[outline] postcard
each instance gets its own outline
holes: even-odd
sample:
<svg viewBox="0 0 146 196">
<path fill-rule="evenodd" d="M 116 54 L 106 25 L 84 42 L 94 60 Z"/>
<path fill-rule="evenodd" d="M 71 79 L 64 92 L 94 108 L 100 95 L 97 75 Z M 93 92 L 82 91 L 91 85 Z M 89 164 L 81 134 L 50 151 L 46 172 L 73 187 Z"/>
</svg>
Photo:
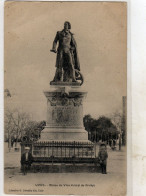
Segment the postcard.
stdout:
<svg viewBox="0 0 146 196">
<path fill-rule="evenodd" d="M 31 195 L 104 195 L 126 195 L 127 189 L 127 111 L 127 2 L 78 2 L 6 1 L 4 5 L 4 109 L 4 191 L 6 194 Z"/>
</svg>

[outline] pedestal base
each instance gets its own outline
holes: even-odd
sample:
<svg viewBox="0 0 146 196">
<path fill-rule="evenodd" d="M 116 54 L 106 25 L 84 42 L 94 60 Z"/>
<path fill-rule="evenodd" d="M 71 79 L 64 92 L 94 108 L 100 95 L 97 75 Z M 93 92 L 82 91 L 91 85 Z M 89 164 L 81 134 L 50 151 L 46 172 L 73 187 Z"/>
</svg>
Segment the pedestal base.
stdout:
<svg viewBox="0 0 146 196">
<path fill-rule="evenodd" d="M 88 141 L 88 132 L 83 129 L 84 128 L 79 129 L 79 128 L 77 129 L 69 127 L 67 128 L 57 127 L 59 128 L 53 127 L 55 128 L 51 127 L 45 127 L 45 128 L 41 133 L 41 139 L 38 141 L 47 141 L 45 140 L 50 141 L 58 140 L 67 141 Z"/>
<path fill-rule="evenodd" d="M 81 173 L 85 172 L 90 173 L 88 172 L 93 173 L 101 173 L 101 167 L 99 163 L 98 162 L 94 163 L 95 161 L 96 160 L 92 160 L 92 163 L 88 163 L 76 164 L 72 163 L 68 164 L 63 163 L 57 164 L 59 163 L 41 163 L 43 164 L 37 163 L 33 163 L 32 166 L 31 170 L 34 172 L 51 173 Z"/>
</svg>

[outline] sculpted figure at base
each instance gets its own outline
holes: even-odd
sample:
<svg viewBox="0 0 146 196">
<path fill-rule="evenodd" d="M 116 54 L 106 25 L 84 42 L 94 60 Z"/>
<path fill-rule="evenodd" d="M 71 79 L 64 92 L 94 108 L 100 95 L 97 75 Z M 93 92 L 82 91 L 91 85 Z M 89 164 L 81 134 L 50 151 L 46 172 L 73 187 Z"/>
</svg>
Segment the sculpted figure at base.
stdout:
<svg viewBox="0 0 146 196">
<path fill-rule="evenodd" d="M 77 51 L 77 47 L 76 42 L 73 36 L 73 33 L 70 32 L 71 26 L 70 22 L 67 22 L 67 20 L 64 24 L 64 28 L 62 31 L 58 31 L 54 40 L 51 52 L 57 53 L 56 64 L 56 71 L 55 76 L 52 82 L 73 82 L 77 83 L 77 80 L 81 80 L 80 86 L 83 81 L 83 77 L 81 73 L 80 72 L 80 65 Z M 56 51 L 57 44 L 58 42 L 58 47 Z"/>
</svg>

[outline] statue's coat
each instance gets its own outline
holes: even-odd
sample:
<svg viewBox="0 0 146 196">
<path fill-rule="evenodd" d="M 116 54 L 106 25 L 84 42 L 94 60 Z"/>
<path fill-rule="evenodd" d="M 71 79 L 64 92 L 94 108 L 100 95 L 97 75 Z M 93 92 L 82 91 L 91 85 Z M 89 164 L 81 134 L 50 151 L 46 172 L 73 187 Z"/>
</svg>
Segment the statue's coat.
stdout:
<svg viewBox="0 0 146 196">
<path fill-rule="evenodd" d="M 77 45 L 73 35 L 74 34 L 70 32 L 69 30 L 67 35 L 63 29 L 62 31 L 58 31 L 54 40 L 53 45 L 53 50 L 56 50 L 57 42 L 59 42 L 59 44 L 57 50 L 56 67 L 60 69 L 63 67 L 63 51 L 64 47 L 63 42 L 64 37 L 68 39 L 67 41 L 67 45 L 69 49 L 72 56 L 72 60 L 74 65 L 74 69 L 76 69 L 80 71 L 80 65 L 78 55 L 77 49 Z"/>
</svg>

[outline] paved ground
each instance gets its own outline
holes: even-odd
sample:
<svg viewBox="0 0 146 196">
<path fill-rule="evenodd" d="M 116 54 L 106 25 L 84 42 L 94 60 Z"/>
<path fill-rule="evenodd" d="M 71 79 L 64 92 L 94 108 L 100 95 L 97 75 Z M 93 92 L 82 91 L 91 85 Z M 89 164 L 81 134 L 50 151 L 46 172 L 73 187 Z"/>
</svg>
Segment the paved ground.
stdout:
<svg viewBox="0 0 146 196">
<path fill-rule="evenodd" d="M 113 151 L 108 147 L 108 154 L 109 154 L 107 170 L 108 174 L 104 175 L 100 173 L 87 173 L 89 172 L 83 173 L 28 173 L 25 177 L 20 171 L 20 152 L 8 152 L 7 145 L 5 143 L 5 171 L 4 169 L 5 177 L 5 193 L 14 194 L 59 194 L 63 194 L 88 195 L 113 195 L 117 196 L 126 195 L 126 151 L 123 147 L 121 151 Z"/>
</svg>

